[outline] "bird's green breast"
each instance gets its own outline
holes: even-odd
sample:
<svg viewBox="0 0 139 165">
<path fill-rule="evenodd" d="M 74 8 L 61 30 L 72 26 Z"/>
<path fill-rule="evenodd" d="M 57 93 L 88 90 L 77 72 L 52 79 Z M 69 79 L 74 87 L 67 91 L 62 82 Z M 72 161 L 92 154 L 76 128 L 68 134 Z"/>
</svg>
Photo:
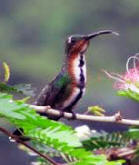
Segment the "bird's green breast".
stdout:
<svg viewBox="0 0 139 165">
<path fill-rule="evenodd" d="M 61 88 L 64 86 L 68 85 L 69 83 L 70 85 L 71 80 L 68 74 L 67 73 L 63 73 L 63 75 L 58 78 L 55 82 L 56 87 Z"/>
<path fill-rule="evenodd" d="M 70 62 L 67 68 L 68 68 L 62 75 L 56 82 L 56 86 L 61 89 L 57 98 L 57 106 L 55 107 L 62 107 L 60 108 L 65 110 L 64 111 L 72 109 L 81 98 L 85 91 L 86 75 L 86 68 L 84 55 L 80 54 L 76 59 L 75 57 L 73 61 L 73 59 L 68 62 Z"/>
</svg>

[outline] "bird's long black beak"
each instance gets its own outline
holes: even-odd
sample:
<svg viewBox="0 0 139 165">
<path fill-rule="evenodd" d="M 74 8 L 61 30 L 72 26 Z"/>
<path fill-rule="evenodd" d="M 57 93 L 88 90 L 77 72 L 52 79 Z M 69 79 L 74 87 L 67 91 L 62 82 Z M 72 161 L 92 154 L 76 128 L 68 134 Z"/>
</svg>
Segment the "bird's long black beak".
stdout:
<svg viewBox="0 0 139 165">
<path fill-rule="evenodd" d="M 95 37 L 102 35 L 109 34 L 113 34 L 119 36 L 119 33 L 116 32 L 111 30 L 104 30 L 102 31 L 94 32 L 94 33 L 86 35 L 83 36 L 84 39 L 89 40 Z"/>
</svg>

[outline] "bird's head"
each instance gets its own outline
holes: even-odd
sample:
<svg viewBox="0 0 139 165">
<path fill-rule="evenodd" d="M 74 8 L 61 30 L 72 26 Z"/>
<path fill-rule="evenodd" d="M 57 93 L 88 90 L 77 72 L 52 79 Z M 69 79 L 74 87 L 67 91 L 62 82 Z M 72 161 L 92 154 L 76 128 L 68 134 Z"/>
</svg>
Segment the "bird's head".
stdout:
<svg viewBox="0 0 139 165">
<path fill-rule="evenodd" d="M 90 40 L 94 38 L 95 37 L 106 34 L 110 34 L 119 35 L 118 33 L 111 30 L 103 30 L 105 31 L 100 31 L 96 32 L 86 35 L 72 35 L 69 37 L 68 38 L 66 41 L 66 48 L 65 50 L 67 55 L 70 55 L 72 53 L 84 53 L 87 49 L 89 45 Z"/>
</svg>

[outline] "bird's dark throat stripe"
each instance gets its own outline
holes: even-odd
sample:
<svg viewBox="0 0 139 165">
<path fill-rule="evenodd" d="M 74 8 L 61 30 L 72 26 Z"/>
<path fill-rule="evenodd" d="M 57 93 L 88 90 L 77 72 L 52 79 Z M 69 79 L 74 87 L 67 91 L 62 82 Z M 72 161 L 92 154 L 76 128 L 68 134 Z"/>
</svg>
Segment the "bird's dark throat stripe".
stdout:
<svg viewBox="0 0 139 165">
<path fill-rule="evenodd" d="M 83 75 L 87 73 L 84 73 L 83 68 L 83 67 L 85 64 L 85 62 L 83 58 L 83 54 L 81 54 L 80 57 L 80 61 L 79 65 L 80 71 L 80 77 L 79 88 L 84 88 L 85 86 L 85 75 Z"/>
</svg>

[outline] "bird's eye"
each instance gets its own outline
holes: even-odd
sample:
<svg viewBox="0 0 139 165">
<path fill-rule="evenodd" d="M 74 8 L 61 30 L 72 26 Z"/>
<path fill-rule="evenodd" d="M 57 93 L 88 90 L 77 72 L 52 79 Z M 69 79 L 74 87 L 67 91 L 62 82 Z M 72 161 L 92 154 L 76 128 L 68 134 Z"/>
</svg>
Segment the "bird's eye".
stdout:
<svg viewBox="0 0 139 165">
<path fill-rule="evenodd" d="M 75 43 L 75 39 L 71 39 L 71 43 Z"/>
<path fill-rule="evenodd" d="M 68 40 L 69 45 L 71 42 L 72 44 L 75 43 L 75 39 L 74 39 L 71 37 L 69 37 Z"/>
</svg>

